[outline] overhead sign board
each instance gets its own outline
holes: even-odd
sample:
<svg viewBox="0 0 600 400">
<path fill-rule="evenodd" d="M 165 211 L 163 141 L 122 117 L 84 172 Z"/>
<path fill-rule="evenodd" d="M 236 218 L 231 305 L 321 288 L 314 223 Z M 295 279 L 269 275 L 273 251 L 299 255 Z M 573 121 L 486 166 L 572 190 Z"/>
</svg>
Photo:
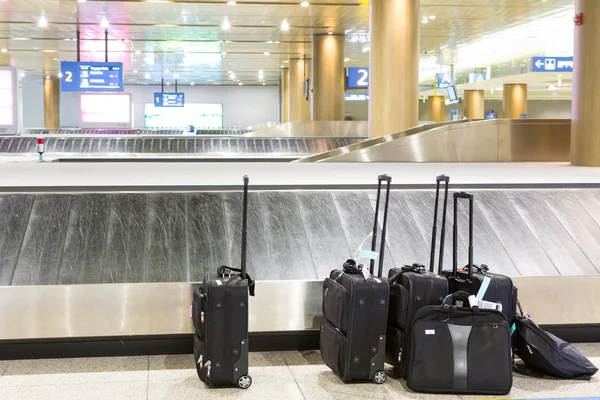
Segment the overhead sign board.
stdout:
<svg viewBox="0 0 600 400">
<path fill-rule="evenodd" d="M 164 93 L 159 92 L 154 94 L 154 107 L 184 107 L 184 100 L 185 98 L 184 93 L 174 93 L 176 92 Z"/>
<path fill-rule="evenodd" d="M 369 99 L 369 95 L 365 94 L 345 94 L 345 101 L 368 101 Z"/>
<path fill-rule="evenodd" d="M 123 64 L 119 62 L 110 63 L 100 62 L 61 62 L 61 91 L 66 92 L 123 92 Z"/>
<path fill-rule="evenodd" d="M 451 85 L 452 85 L 451 78 L 449 73 L 437 73 L 435 79 L 435 83 L 437 88 L 446 88 Z"/>
<path fill-rule="evenodd" d="M 486 80 L 486 74 L 484 73 L 469 73 L 469 83 L 474 83 L 484 81 Z"/>
<path fill-rule="evenodd" d="M 532 57 L 532 72 L 573 72 L 573 56 L 569 57 Z"/>
<path fill-rule="evenodd" d="M 347 81 L 346 79 L 346 89 L 365 89 L 369 88 L 369 67 L 349 67 L 346 70 Z"/>
</svg>

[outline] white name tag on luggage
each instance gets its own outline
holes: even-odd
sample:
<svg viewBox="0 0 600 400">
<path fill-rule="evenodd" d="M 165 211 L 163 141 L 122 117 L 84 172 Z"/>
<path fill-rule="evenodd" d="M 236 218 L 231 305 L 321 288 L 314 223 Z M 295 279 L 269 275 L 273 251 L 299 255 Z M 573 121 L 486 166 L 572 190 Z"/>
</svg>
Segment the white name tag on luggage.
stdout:
<svg viewBox="0 0 600 400">
<path fill-rule="evenodd" d="M 469 302 L 471 307 L 477 306 L 481 309 L 487 309 L 496 310 L 502 312 L 502 304 L 500 303 L 496 303 L 477 299 L 475 296 L 471 295 L 470 297 L 469 295 Z"/>
<path fill-rule="evenodd" d="M 374 251 L 366 250 L 361 250 L 359 253 L 359 258 L 377 260 L 379 256 L 379 253 Z"/>
</svg>

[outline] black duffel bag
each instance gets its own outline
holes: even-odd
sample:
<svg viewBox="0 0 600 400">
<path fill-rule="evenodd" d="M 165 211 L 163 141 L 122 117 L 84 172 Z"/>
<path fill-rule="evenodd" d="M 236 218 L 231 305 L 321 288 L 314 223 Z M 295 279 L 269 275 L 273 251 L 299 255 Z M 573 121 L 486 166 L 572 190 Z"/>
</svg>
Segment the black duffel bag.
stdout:
<svg viewBox="0 0 600 400">
<path fill-rule="evenodd" d="M 522 311 L 520 303 L 518 304 L 520 314 L 516 319 L 516 328 L 514 344 L 514 351 L 523 361 L 527 368 L 556 378 L 588 380 L 598 371 L 597 367 L 572 345 L 553 335 L 543 330 Z M 521 372 L 517 367 L 517 372 Z"/>
</svg>

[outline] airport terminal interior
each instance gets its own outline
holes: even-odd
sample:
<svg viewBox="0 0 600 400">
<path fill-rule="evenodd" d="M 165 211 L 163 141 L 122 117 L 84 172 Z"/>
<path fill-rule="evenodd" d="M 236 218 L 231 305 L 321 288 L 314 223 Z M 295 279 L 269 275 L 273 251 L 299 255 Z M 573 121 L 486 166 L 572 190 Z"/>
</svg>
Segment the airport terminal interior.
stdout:
<svg viewBox="0 0 600 400">
<path fill-rule="evenodd" d="M 523 320 L 534 321 L 548 348 L 571 361 L 574 354 L 600 367 L 600 85 L 600 0 L 2 0 L 0 10 L 0 399 L 182 399 L 483 399 L 600 399 L 600 374 L 578 380 L 520 368 L 529 358 L 518 350 Z M 419 389 L 410 371 L 431 352 L 412 350 L 420 341 L 406 339 L 408 372 L 405 376 L 387 357 L 383 384 L 373 373 L 349 383 L 330 366 L 323 336 L 330 325 L 345 339 L 356 333 L 338 329 L 326 312 L 327 284 L 349 273 L 348 259 L 364 264 L 364 282 L 383 282 L 392 289 L 399 273 L 429 275 L 417 265 L 450 270 L 473 264 L 482 287 L 470 294 L 477 302 L 500 290 L 494 278 L 513 282 L 522 310 L 513 324 L 505 316 L 508 303 L 491 299 L 494 308 L 442 305 L 443 296 L 429 307 L 479 314 L 500 316 L 506 320 L 512 384 L 508 393 L 467 389 L 477 362 L 473 343 L 452 333 L 453 387 L 439 388 L 445 366 L 440 358 L 434 391 Z M 222 265 L 246 269 L 256 286 L 247 303 L 247 329 L 236 369 L 246 357 L 250 385 L 237 375 L 231 385 L 213 387 L 201 381 L 210 341 L 227 339 L 234 334 L 227 328 L 206 340 L 196 324 L 196 292 L 210 300 L 204 279 Z M 360 363 L 348 350 L 365 338 L 357 334 L 336 349 L 337 363 Z M 391 298 L 381 337 L 390 346 L 390 321 L 394 319 Z M 236 325 L 231 312 L 220 319 L 205 317 L 215 326 Z M 380 262 L 384 278 L 369 277 L 369 266 Z M 472 195 L 472 219 L 467 206 L 453 203 Z M 490 335 L 483 339 L 487 349 L 499 347 Z M 379 193 L 391 176 L 389 197 Z M 352 330 L 376 326 L 367 319 Z M 383 361 L 384 344 L 371 361 Z M 244 270 L 233 276 L 245 285 Z M 547 337 L 565 341 L 556 347 Z M 401 334 L 418 335 L 415 327 Z M 244 175 L 250 180 L 244 195 Z"/>
</svg>

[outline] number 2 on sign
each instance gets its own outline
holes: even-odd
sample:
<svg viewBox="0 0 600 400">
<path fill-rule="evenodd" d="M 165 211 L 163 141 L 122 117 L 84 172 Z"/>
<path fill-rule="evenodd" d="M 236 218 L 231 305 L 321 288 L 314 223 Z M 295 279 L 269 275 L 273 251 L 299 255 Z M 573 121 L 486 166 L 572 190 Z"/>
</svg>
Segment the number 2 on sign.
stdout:
<svg viewBox="0 0 600 400">
<path fill-rule="evenodd" d="M 66 75 L 65 82 L 70 82 L 68 83 L 72 82 L 72 77 L 73 73 L 69 71 L 66 71 Z"/>
<path fill-rule="evenodd" d="M 359 68 L 358 73 L 362 75 L 357 82 L 357 85 L 360 86 L 368 86 L 368 80 L 369 74 L 368 70 L 364 69 L 360 69 Z"/>
</svg>

